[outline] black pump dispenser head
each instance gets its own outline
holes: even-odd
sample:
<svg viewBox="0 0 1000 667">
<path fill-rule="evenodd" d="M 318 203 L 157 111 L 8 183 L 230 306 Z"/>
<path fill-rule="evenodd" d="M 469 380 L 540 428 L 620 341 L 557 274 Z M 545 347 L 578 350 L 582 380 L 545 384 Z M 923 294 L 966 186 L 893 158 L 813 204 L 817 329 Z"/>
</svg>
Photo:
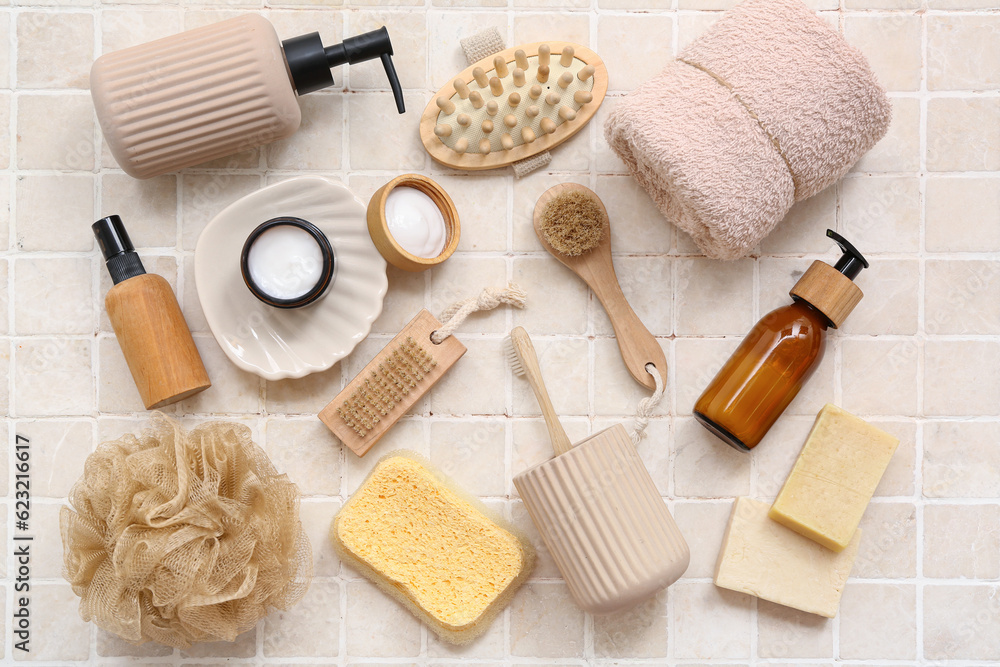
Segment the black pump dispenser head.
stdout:
<svg viewBox="0 0 1000 667">
<path fill-rule="evenodd" d="M 136 253 L 121 219 L 118 215 L 112 215 L 93 222 L 92 229 L 106 262 L 107 268 L 115 285 L 130 278 L 146 273 L 140 259 Z"/>
<path fill-rule="evenodd" d="M 835 269 L 853 281 L 858 274 L 864 269 L 869 267 L 869 263 L 864 257 L 852 244 L 839 234 L 832 230 L 828 229 L 827 236 L 835 241 L 841 248 L 844 253 L 834 266 Z"/>
<path fill-rule="evenodd" d="M 345 39 L 341 44 L 324 47 L 318 32 L 308 34 L 286 40 L 282 44 L 291 76 L 298 94 L 303 95 L 335 84 L 330 69 L 344 63 L 354 64 L 379 57 L 386 72 L 399 114 L 405 113 L 402 90 L 391 58 L 393 51 L 387 30 L 384 26 L 376 30 Z"/>
</svg>

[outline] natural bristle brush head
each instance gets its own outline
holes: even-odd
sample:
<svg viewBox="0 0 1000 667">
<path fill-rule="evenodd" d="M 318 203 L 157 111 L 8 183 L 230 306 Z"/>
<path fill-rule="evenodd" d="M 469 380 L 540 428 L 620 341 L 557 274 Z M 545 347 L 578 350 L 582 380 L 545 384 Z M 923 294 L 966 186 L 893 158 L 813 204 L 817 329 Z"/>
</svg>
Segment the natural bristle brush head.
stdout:
<svg viewBox="0 0 1000 667">
<path fill-rule="evenodd" d="M 436 360 L 410 336 L 404 341 L 395 347 L 376 370 L 370 371 L 365 379 L 337 409 L 337 413 L 345 423 L 361 437 L 366 436 L 370 430 L 394 409 L 437 364 Z"/>
<path fill-rule="evenodd" d="M 608 84 L 606 68 L 600 58 L 587 47 L 561 42 L 550 42 L 521 45 L 485 58 L 464 71 L 438 92 L 424 111 L 420 125 L 421 138 L 425 147 L 435 160 L 450 167 L 473 170 L 497 168 L 528 158 L 552 148 L 578 132 L 595 114 L 605 96 Z"/>
<path fill-rule="evenodd" d="M 431 341 L 432 333 L 442 328 L 442 323 L 425 310 L 421 310 L 337 395 L 319 414 L 319 418 L 341 441 L 345 446 L 359 456 L 363 456 L 443 375 L 466 351 L 465 346 L 453 336 L 449 336 L 439 343 Z"/>
<path fill-rule="evenodd" d="M 551 247 L 559 252 L 572 257 L 578 256 L 594 248 L 603 240 L 607 221 L 604 207 L 586 192 L 571 190 L 559 194 L 549 200 L 541 214 L 540 229 L 545 239 Z"/>
</svg>

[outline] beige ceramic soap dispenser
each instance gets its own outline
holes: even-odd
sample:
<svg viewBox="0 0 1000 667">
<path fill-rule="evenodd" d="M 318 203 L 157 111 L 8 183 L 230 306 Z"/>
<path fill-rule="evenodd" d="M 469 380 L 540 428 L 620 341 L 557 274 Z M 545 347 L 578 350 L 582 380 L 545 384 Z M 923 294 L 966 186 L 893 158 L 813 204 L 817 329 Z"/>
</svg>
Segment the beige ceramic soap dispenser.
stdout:
<svg viewBox="0 0 1000 667">
<path fill-rule="evenodd" d="M 289 136 L 298 129 L 301 119 L 297 96 L 333 85 L 332 66 L 379 58 L 386 71 L 399 113 L 404 111 L 402 92 L 391 58 L 392 47 L 385 27 L 344 40 L 342 44 L 324 47 L 318 32 L 280 41 L 272 24 L 259 15 L 249 14 L 104 55 L 94 63 L 91 73 L 91 92 L 103 134 L 116 161 L 131 176 L 144 179 L 233 154 Z"/>
</svg>

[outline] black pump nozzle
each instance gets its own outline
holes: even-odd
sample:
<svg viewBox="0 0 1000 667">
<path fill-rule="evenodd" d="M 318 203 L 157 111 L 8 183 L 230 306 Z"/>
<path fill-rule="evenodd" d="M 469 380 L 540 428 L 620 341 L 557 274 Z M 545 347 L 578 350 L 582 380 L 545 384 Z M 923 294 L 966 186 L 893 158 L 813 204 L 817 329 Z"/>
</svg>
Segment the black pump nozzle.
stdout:
<svg viewBox="0 0 1000 667">
<path fill-rule="evenodd" d="M 106 262 L 107 268 L 115 285 L 125 280 L 146 273 L 130 239 L 122 221 L 118 215 L 110 215 L 93 223 L 92 229 Z"/>
<path fill-rule="evenodd" d="M 392 89 L 398 112 L 402 114 L 405 110 L 401 86 L 392 61 L 393 50 L 387 29 L 383 26 L 379 29 L 348 38 L 340 44 L 324 47 L 317 31 L 281 42 L 297 94 L 302 95 L 333 85 L 332 68 L 344 63 L 353 64 L 377 58 L 381 60 Z"/>
<path fill-rule="evenodd" d="M 864 257 L 852 244 L 839 234 L 832 230 L 828 229 L 827 236 L 835 241 L 840 247 L 844 253 L 834 266 L 834 268 L 850 279 L 852 280 L 864 269 L 869 267 L 869 263 Z"/>
</svg>

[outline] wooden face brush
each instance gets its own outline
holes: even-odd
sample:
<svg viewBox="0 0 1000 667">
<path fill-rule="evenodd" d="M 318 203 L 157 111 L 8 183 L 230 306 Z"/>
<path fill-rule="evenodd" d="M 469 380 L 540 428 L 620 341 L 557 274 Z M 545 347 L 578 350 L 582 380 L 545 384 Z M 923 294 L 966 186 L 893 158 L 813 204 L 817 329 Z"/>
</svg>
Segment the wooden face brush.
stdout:
<svg viewBox="0 0 1000 667">
<path fill-rule="evenodd" d="M 607 70 L 597 54 L 583 46 L 561 42 L 524 44 L 483 59 L 461 73 L 450 83 L 443 87 L 428 105 L 421 118 L 420 132 L 425 148 L 435 160 L 450 167 L 473 170 L 498 168 L 548 150 L 574 135 L 593 117 L 604 98 L 608 85 Z"/>
<path fill-rule="evenodd" d="M 629 305 L 621 289 L 612 263 L 609 219 L 603 203 L 595 193 L 582 185 L 568 183 L 554 186 L 541 195 L 535 206 L 533 221 L 535 231 L 544 248 L 586 282 L 604 307 L 612 324 L 625 365 L 635 380 L 651 390 L 655 390 L 655 379 L 645 368 L 647 364 L 653 364 L 665 383 L 667 367 L 665 357 L 660 346 Z"/>
</svg>

